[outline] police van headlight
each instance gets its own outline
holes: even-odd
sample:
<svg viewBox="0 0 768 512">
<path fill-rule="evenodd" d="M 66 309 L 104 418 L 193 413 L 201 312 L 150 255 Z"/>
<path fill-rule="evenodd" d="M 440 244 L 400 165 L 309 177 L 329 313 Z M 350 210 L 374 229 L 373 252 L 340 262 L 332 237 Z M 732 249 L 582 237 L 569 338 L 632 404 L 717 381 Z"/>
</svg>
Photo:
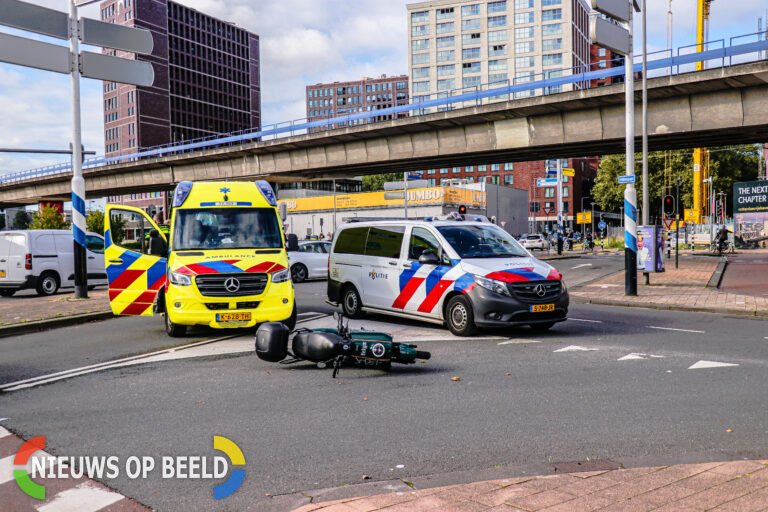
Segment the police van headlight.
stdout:
<svg viewBox="0 0 768 512">
<path fill-rule="evenodd" d="M 505 282 L 476 275 L 473 275 L 474 279 L 476 283 L 480 286 L 489 290 L 495 293 L 508 296 L 512 296 L 509 291 Z"/>
<path fill-rule="evenodd" d="M 169 274 L 169 281 L 173 284 L 179 286 L 190 286 L 192 283 L 191 277 L 188 275 L 176 272 L 170 271 Z"/>
<path fill-rule="evenodd" d="M 276 272 L 272 274 L 272 283 L 282 283 L 288 281 L 290 278 L 290 269 L 286 269 Z"/>
</svg>

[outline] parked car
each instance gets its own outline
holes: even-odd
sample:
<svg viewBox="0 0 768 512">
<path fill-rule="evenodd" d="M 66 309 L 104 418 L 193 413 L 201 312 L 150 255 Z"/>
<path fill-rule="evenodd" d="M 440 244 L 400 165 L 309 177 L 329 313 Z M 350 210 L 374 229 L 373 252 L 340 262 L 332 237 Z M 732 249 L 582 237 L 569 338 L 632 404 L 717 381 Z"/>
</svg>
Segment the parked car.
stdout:
<svg viewBox="0 0 768 512">
<path fill-rule="evenodd" d="M 328 275 L 328 260 L 331 247 L 331 242 L 319 241 L 303 241 L 299 243 L 299 250 L 289 252 L 288 256 L 290 264 L 292 279 L 294 283 L 302 282 L 308 279 L 325 279 Z"/>
<path fill-rule="evenodd" d="M 533 249 L 546 250 L 548 243 L 546 238 L 540 233 L 535 234 L 526 234 L 520 237 L 519 241 L 521 245 L 527 249 L 531 250 Z"/>
<path fill-rule="evenodd" d="M 74 287 L 74 256 L 72 230 L 11 230 L 0 232 L 0 296 L 9 297 L 21 289 L 35 289 L 40 296 L 54 295 L 61 287 Z M 86 236 L 87 275 L 89 290 L 98 285 L 107 285 L 107 278 L 104 265 L 104 240 L 102 236 L 88 232 Z"/>
</svg>

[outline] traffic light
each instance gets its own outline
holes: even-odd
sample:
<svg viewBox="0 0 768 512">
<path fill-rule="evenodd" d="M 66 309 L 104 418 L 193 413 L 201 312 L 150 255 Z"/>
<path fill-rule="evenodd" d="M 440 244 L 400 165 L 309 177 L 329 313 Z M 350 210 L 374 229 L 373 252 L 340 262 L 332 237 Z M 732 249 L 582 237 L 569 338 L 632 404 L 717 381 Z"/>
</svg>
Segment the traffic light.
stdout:
<svg viewBox="0 0 768 512">
<path fill-rule="evenodd" d="M 676 214 L 675 200 L 672 195 L 666 195 L 663 199 L 663 212 L 666 217 L 672 217 Z"/>
<path fill-rule="evenodd" d="M 723 214 L 722 207 L 723 206 L 721 201 L 717 201 L 716 204 L 716 218 L 722 218 Z"/>
<path fill-rule="evenodd" d="M 459 214 L 461 214 L 463 215 L 467 213 L 467 207 L 464 205 L 460 205 L 458 210 Z"/>
</svg>

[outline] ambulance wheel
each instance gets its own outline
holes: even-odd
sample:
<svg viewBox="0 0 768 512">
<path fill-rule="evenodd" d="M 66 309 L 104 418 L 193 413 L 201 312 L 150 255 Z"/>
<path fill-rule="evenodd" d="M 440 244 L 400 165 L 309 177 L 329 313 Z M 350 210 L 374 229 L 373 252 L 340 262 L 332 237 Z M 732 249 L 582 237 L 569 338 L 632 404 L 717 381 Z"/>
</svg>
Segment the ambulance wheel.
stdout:
<svg viewBox="0 0 768 512">
<path fill-rule="evenodd" d="M 289 330 L 294 330 L 296 325 L 297 319 L 297 311 L 295 303 L 294 304 L 293 309 L 290 317 L 282 322 Z"/>
<path fill-rule="evenodd" d="M 14 295 L 16 291 L 15 289 L 0 289 L 0 296 L 5 297 L 10 297 Z"/>
<path fill-rule="evenodd" d="M 362 302 L 359 294 L 353 285 L 347 285 L 343 293 L 342 306 L 344 314 L 349 318 L 358 318 L 362 316 Z"/>
<path fill-rule="evenodd" d="M 168 312 L 165 312 L 165 325 L 167 334 L 171 337 L 183 337 L 186 333 L 186 326 L 173 323 L 170 319 Z"/>
<path fill-rule="evenodd" d="M 306 280 L 308 276 L 308 271 L 306 266 L 300 263 L 297 263 L 291 267 L 291 275 L 293 283 L 298 283 L 302 282 Z"/>
<path fill-rule="evenodd" d="M 470 336 L 475 332 L 476 328 L 474 322 L 474 315 L 470 301 L 465 297 L 461 295 L 456 295 L 449 300 L 445 310 L 445 320 L 449 329 L 454 335 L 463 337 Z"/>
<path fill-rule="evenodd" d="M 58 276 L 53 272 L 44 272 L 38 280 L 36 288 L 37 294 L 40 296 L 50 296 L 55 294 L 58 290 L 60 285 L 59 283 Z"/>
</svg>

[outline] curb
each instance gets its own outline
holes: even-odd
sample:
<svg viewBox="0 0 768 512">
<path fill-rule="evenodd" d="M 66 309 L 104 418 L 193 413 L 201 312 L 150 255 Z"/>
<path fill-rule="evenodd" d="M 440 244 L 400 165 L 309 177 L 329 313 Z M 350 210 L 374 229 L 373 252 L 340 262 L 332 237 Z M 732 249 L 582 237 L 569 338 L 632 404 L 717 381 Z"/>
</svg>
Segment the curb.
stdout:
<svg viewBox="0 0 768 512">
<path fill-rule="evenodd" d="M 627 301 L 623 301 L 603 299 L 593 299 L 571 295 L 570 298 L 572 302 L 587 304 L 633 307 L 661 310 L 666 310 L 696 312 L 703 312 L 730 315 L 735 315 L 748 317 L 752 317 L 763 320 L 768 320 L 768 312 L 754 310 L 750 311 L 718 308 L 682 306 L 671 304 L 637 303 Z"/>
<path fill-rule="evenodd" d="M 727 267 L 728 261 L 726 257 L 723 257 L 716 268 L 716 269 L 711 276 L 706 286 L 706 287 L 711 288 L 719 288 L 725 271 Z"/>
<path fill-rule="evenodd" d="M 115 317 L 111 311 L 98 311 L 89 313 L 52 318 L 43 320 L 19 323 L 0 327 L 0 338 L 16 335 L 42 331 L 72 325 L 103 320 Z"/>
</svg>

